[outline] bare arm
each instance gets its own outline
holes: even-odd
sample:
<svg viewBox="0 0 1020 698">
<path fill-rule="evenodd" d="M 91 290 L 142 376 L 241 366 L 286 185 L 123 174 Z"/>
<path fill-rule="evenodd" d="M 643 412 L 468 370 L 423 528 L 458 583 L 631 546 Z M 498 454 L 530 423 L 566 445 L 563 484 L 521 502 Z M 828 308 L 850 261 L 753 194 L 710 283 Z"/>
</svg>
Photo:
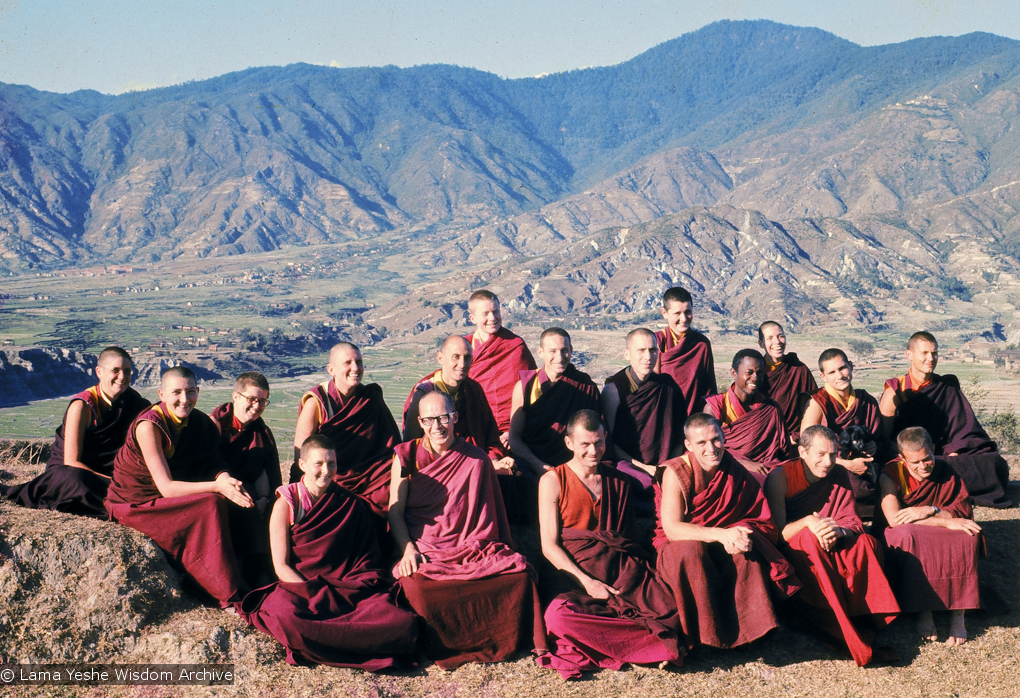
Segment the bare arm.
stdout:
<svg viewBox="0 0 1020 698">
<path fill-rule="evenodd" d="M 321 424 L 321 420 L 317 401 L 310 395 L 303 400 L 297 422 L 294 440 L 294 448 L 299 449 L 305 440 L 317 432 Z"/>
<path fill-rule="evenodd" d="M 397 577 L 408 576 L 416 572 L 419 566 L 425 559 L 418 551 L 408 532 L 404 516 L 409 489 L 408 478 L 401 474 L 402 466 L 398 456 L 394 455 L 391 471 L 390 499 L 387 515 L 392 535 L 402 556 L 397 568 Z"/>
<path fill-rule="evenodd" d="M 91 415 L 91 408 L 82 400 L 73 400 L 67 409 L 64 424 L 64 453 L 63 462 L 65 466 L 73 467 L 87 470 L 107 479 L 111 479 L 91 469 L 80 459 L 84 448 L 84 439 Z"/>
<path fill-rule="evenodd" d="M 888 523 L 892 527 L 910 523 L 921 525 L 942 527 L 947 529 L 964 531 L 970 535 L 976 535 L 982 528 L 974 520 L 953 517 L 951 513 L 944 511 L 937 511 L 934 507 L 925 505 L 912 507 L 902 507 L 893 479 L 883 473 L 879 479 L 879 484 L 882 509 Z"/>
<path fill-rule="evenodd" d="M 526 419 L 523 409 L 524 402 L 523 395 L 523 386 L 519 380 L 514 388 L 512 396 L 510 429 L 509 434 L 509 440 L 510 448 L 518 464 L 525 463 L 540 477 L 549 466 L 540 460 L 530 449 L 523 440 L 523 435 Z"/>
<path fill-rule="evenodd" d="M 882 394 L 879 405 L 879 409 L 881 416 L 882 428 L 886 439 L 892 440 L 894 436 L 896 414 L 899 406 L 899 399 L 895 392 L 887 387 Z"/>
<path fill-rule="evenodd" d="M 670 541 L 691 540 L 709 543 L 720 542 L 729 553 L 747 552 L 751 550 L 750 529 L 743 527 L 735 527 L 730 529 L 705 527 L 683 522 L 685 507 L 681 493 L 680 483 L 672 469 L 666 467 L 663 471 L 661 516 L 663 530 Z"/>
<path fill-rule="evenodd" d="M 269 525 L 271 551 L 274 569 L 281 582 L 303 582 L 307 580 L 290 564 L 291 549 L 290 526 L 290 505 L 281 497 L 276 500 L 271 515 Z"/>
<path fill-rule="evenodd" d="M 800 430 L 801 433 L 810 426 L 821 424 L 824 415 L 820 406 L 812 399 L 807 402 L 801 423 Z"/>
<path fill-rule="evenodd" d="M 213 481 L 194 482 L 178 481 L 172 478 L 162 447 L 160 434 L 155 425 L 147 421 L 140 421 L 136 427 L 135 436 L 149 472 L 162 497 L 169 498 L 204 493 L 218 493 L 239 506 L 249 509 L 254 504 L 244 489 L 242 483 L 225 472 L 219 473 Z"/>
<path fill-rule="evenodd" d="M 555 472 L 548 472 L 539 480 L 539 517 L 541 542 L 543 555 L 555 568 L 571 575 L 582 585 L 588 595 L 598 599 L 606 599 L 619 593 L 616 589 L 585 573 L 562 546 L 561 539 L 562 523 L 560 519 L 559 509 L 560 487 Z"/>
</svg>

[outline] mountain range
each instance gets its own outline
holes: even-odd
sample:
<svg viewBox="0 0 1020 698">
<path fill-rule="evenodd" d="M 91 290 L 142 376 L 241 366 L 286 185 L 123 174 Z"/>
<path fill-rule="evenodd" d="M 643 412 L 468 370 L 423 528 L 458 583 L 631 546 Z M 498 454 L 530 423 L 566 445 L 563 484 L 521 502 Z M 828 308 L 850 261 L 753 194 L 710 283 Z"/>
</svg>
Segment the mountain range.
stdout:
<svg viewBox="0 0 1020 698">
<path fill-rule="evenodd" d="M 704 295 L 712 312 L 735 320 L 761 315 L 761 304 L 792 322 L 881 323 L 885 315 L 907 310 L 942 312 L 956 303 L 987 306 L 1010 327 L 1020 303 L 1020 127 L 1020 42 L 986 34 L 919 39 L 895 45 L 862 47 L 820 30 L 755 21 L 716 23 L 658 46 L 622 64 L 513 81 L 453 65 L 340 69 L 302 64 L 252 69 L 200 82 L 114 96 L 85 91 L 63 95 L 0 84 L 0 270 L 13 273 L 103 263 L 159 263 L 400 234 L 409 244 L 399 251 L 421 265 L 450 268 L 448 282 L 422 291 L 397 331 L 458 319 L 432 310 L 472 287 L 491 284 L 520 312 L 549 316 L 651 311 L 664 287 L 681 283 Z M 390 314 L 385 306 L 369 314 L 377 319 Z"/>
</svg>

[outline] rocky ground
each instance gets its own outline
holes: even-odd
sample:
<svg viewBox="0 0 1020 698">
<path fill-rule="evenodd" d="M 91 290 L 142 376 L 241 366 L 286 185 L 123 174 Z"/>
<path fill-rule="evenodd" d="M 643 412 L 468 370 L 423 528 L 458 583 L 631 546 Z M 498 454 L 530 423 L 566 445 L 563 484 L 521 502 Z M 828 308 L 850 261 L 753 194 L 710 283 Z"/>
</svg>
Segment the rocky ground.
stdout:
<svg viewBox="0 0 1020 698">
<path fill-rule="evenodd" d="M 171 695 L 223 695 L 470 696 L 474 698 L 499 696 L 796 695 L 806 696 L 905 695 L 998 696 L 1016 694 L 1020 657 L 1020 599 L 1015 585 L 1020 557 L 1020 510 L 977 510 L 989 538 L 990 555 L 983 570 L 985 582 L 999 592 L 1012 609 L 993 615 L 978 613 L 969 618 L 972 640 L 960 649 L 917 642 L 911 622 L 902 618 L 880 634 L 880 641 L 898 650 L 903 664 L 863 669 L 821 647 L 812 636 L 792 622 L 753 647 L 727 652 L 703 650 L 689 656 L 683 669 L 671 672 L 638 667 L 619 672 L 604 672 L 574 683 L 565 683 L 553 672 L 539 668 L 528 654 L 494 665 L 470 665 L 448 673 L 424 660 L 418 671 L 388 676 L 324 667 L 311 669 L 287 666 L 282 648 L 272 639 L 246 627 L 239 618 L 199 602 L 147 537 L 117 524 L 16 507 L 0 503 L 0 659 L 13 662 L 234 663 L 237 684 L 217 687 L 44 687 L 18 690 L 18 695 L 158 696 Z M 46 448 L 39 442 L 6 442 L 0 448 L 0 481 L 6 484 L 23 481 L 41 470 Z M 525 554 L 537 555 L 536 532 L 517 528 L 514 533 Z M 1013 482 L 1020 478 L 1020 457 L 1011 456 Z M 1014 499 L 1020 498 L 1020 488 L 1013 486 Z"/>
</svg>

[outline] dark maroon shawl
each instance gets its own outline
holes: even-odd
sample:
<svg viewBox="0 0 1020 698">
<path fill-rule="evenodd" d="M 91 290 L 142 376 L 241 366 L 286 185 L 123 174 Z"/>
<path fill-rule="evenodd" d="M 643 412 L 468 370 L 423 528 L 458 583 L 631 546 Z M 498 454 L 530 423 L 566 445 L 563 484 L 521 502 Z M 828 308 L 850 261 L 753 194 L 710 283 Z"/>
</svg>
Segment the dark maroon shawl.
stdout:
<svg viewBox="0 0 1020 698">
<path fill-rule="evenodd" d="M 589 376 L 571 365 L 555 384 L 549 381 L 543 368 L 536 371 L 522 371 L 519 378 L 523 390 L 525 421 L 523 440 L 531 450 L 543 463 L 554 466 L 567 462 L 574 456 L 564 442 L 567 422 L 579 410 L 590 409 L 600 414 L 599 391 Z M 542 389 L 538 400 L 530 405 L 531 384 L 533 380 L 540 381 Z"/>
<path fill-rule="evenodd" d="M 288 664 L 324 664 L 376 671 L 410 663 L 397 658 L 414 652 L 417 638 L 417 620 L 413 614 L 396 606 L 390 594 L 392 579 L 384 572 L 382 556 L 377 542 L 376 526 L 366 504 L 333 483 L 298 523 L 291 527 L 291 564 L 307 581 L 300 583 L 277 582 L 246 595 L 242 608 L 245 616 L 252 625 L 280 641 L 286 647 Z"/>
<path fill-rule="evenodd" d="M 468 376 L 482 386 L 500 432 L 505 432 L 509 430 L 512 393 L 521 371 L 536 369 L 535 361 L 524 340 L 504 327 L 502 327 L 483 344 L 476 345 L 471 334 L 464 337 L 473 345 L 473 356 Z"/>
<path fill-rule="evenodd" d="M 377 384 L 359 385 L 352 396 L 345 402 L 331 380 L 313 388 L 309 393 L 318 403 L 324 418 L 318 430 L 333 442 L 336 449 L 338 472 L 334 479 L 340 486 L 366 501 L 377 515 L 384 516 L 388 507 L 390 476 L 394 447 L 400 440 L 399 430 L 384 400 L 382 388 Z M 295 483 L 302 475 L 295 462 L 290 480 Z"/>
<path fill-rule="evenodd" d="M 486 452 L 494 462 L 508 455 L 499 438 L 500 433 L 483 389 L 479 383 L 469 378 L 465 378 L 459 387 L 455 404 L 459 416 L 455 428 L 455 434 L 471 444 Z M 418 404 L 423 396 L 437 390 L 433 373 L 419 381 L 412 390 L 405 402 L 403 420 L 404 426 L 403 439 L 407 441 L 421 438 L 425 434 L 418 422 Z"/>
<path fill-rule="evenodd" d="M 731 386 L 727 393 L 710 396 L 706 399 L 705 410 L 714 415 L 722 424 L 723 433 L 725 437 L 727 452 L 734 456 L 766 465 L 774 465 L 785 460 L 788 447 L 787 436 L 778 404 L 766 395 L 759 393 L 749 408 L 745 409 L 738 401 Z M 725 424 L 726 411 L 724 401 L 728 393 L 738 417 L 733 423 Z"/>
<path fill-rule="evenodd" d="M 800 398 L 802 394 L 815 392 L 818 387 L 810 368 L 801 362 L 796 353 L 791 352 L 784 355 L 782 362 L 777 366 L 765 372 L 765 380 L 761 390 L 779 405 L 787 435 L 798 435 L 801 421 Z"/>
<path fill-rule="evenodd" d="M 151 404 L 131 387 L 114 400 L 109 410 L 100 421 L 99 387 L 95 386 L 71 398 L 72 403 L 76 400 L 82 400 L 90 409 L 90 420 L 86 428 L 83 446 L 79 455 L 79 460 L 93 470 L 108 476 L 112 475 L 114 460 L 117 452 L 124 443 L 130 426 L 136 417 Z M 64 419 L 57 429 L 47 464 L 64 464 L 64 447 L 66 416 L 66 409 Z"/>
<path fill-rule="evenodd" d="M 674 344 L 672 333 L 667 329 L 655 332 L 660 353 L 658 368 L 659 372 L 669 374 L 680 388 L 685 398 L 685 413 L 689 415 L 701 410 L 701 401 L 704 397 L 718 392 L 711 344 L 708 338 L 693 329 L 687 331 L 679 345 Z"/>
<path fill-rule="evenodd" d="M 973 518 L 973 504 L 967 488 L 961 477 L 942 459 L 936 458 L 932 474 L 924 480 L 919 482 L 912 477 L 901 459 L 896 459 L 885 466 L 882 472 L 891 478 L 896 485 L 898 495 L 904 507 L 925 506 L 933 506 L 950 513 L 957 518 Z M 876 523 L 879 518 L 876 510 Z M 885 516 L 881 516 L 882 524 Z"/>
<path fill-rule="evenodd" d="M 234 421 L 232 402 L 227 402 L 216 408 L 210 416 L 220 424 L 220 452 L 227 464 L 230 475 L 244 482 L 246 488 L 257 480 L 263 472 L 267 475 L 271 493 L 283 484 L 277 445 L 271 430 L 261 417 L 242 425 Z"/>
<path fill-rule="evenodd" d="M 631 381 L 625 368 L 605 381 L 616 386 L 620 400 L 611 434 L 612 441 L 631 456 L 646 464 L 656 465 L 684 452 L 683 425 L 687 417 L 683 393 L 669 374 L 651 373 L 637 390 L 631 392 Z"/>
</svg>

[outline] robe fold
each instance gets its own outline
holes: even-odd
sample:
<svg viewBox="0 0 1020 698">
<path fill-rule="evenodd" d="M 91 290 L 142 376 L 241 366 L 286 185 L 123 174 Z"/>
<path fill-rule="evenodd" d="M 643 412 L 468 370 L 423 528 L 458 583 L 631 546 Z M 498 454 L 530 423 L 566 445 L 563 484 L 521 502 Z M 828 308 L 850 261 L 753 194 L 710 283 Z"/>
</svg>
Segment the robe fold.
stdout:
<svg viewBox="0 0 1020 698">
<path fill-rule="evenodd" d="M 243 584 L 237 566 L 230 528 L 230 509 L 236 506 L 218 493 L 204 493 L 168 498 L 162 496 L 153 480 L 136 439 L 136 426 L 144 420 L 153 423 L 161 437 L 162 445 L 172 479 L 193 482 L 211 481 L 227 468 L 218 451 L 219 432 L 209 417 L 197 409 L 193 410 L 182 425 L 175 425 L 164 402 L 139 415 L 129 430 L 125 443 L 117 453 L 113 475 L 105 502 L 111 519 L 140 531 L 152 539 L 166 554 L 171 562 L 191 576 L 203 589 L 224 606 L 240 601 Z"/>
<path fill-rule="evenodd" d="M 621 593 L 603 601 L 588 596 L 572 576 L 556 571 L 557 581 L 566 581 L 571 589 L 556 596 L 544 614 L 552 651 L 537 658 L 539 665 L 557 670 L 564 679 L 579 677 L 582 672 L 601 668 L 620 669 L 625 663 L 656 664 L 665 661 L 677 662 L 682 655 L 677 639 L 679 620 L 670 587 L 655 573 L 651 557 L 633 538 L 634 525 L 630 502 L 630 484 L 614 472 L 610 464 L 599 464 L 599 473 L 602 477 L 602 491 L 597 508 L 588 491 L 569 467 L 565 463 L 555 469 L 561 484 L 560 509 L 562 546 L 585 573 L 617 589 Z"/>
<path fill-rule="evenodd" d="M 791 564 L 776 548 L 779 535 L 760 485 L 728 452 L 708 481 L 694 454 L 689 452 L 665 463 L 678 477 L 685 507 L 684 522 L 704 527 L 719 528 L 748 527 L 754 545 L 750 552 L 730 555 L 721 544 L 687 540 L 669 541 L 662 526 L 661 512 L 662 490 L 656 484 L 657 525 L 653 542 L 658 552 L 657 573 L 671 586 L 678 609 L 682 633 L 690 649 L 700 644 L 722 648 L 736 647 L 756 640 L 778 626 L 770 593 L 783 600 L 800 591 L 801 585 Z"/>
<path fill-rule="evenodd" d="M 498 430 L 502 433 L 509 430 L 513 389 L 522 371 L 537 369 L 535 361 L 524 340 L 502 326 L 498 331 L 482 344 L 472 334 L 464 337 L 472 344 L 473 356 L 468 376 L 479 383 L 482 387 L 496 422 Z"/>
<path fill-rule="evenodd" d="M 685 414 L 690 415 L 701 410 L 702 402 L 705 397 L 718 392 L 711 343 L 704 334 L 689 328 L 678 344 L 671 330 L 668 327 L 655 333 L 660 353 L 658 362 L 657 371 L 671 376 L 682 391 L 685 401 Z"/>
<path fill-rule="evenodd" d="M 762 392 L 772 398 L 779 406 L 787 434 L 795 437 L 799 435 L 802 414 L 800 408 L 802 395 L 814 393 L 818 387 L 810 368 L 804 364 L 794 352 L 786 353 L 781 362 L 765 371 L 765 381 L 761 388 Z"/>
<path fill-rule="evenodd" d="M 979 423 L 968 400 L 962 392 L 958 378 L 953 375 L 932 375 L 931 380 L 921 386 L 913 386 L 909 373 L 899 378 L 889 379 L 884 386 L 899 396 L 900 402 L 895 421 L 895 434 L 909 427 L 922 426 L 929 432 L 935 447 L 935 455 L 944 457 L 963 480 L 975 504 L 995 508 L 1007 508 L 1013 505 L 1005 491 L 1009 483 L 1009 468 L 996 446 Z"/>
<path fill-rule="evenodd" d="M 808 617 L 830 635 L 844 642 L 858 667 L 867 665 L 872 659 L 873 624 L 883 627 L 889 624 L 901 610 L 883 570 L 877 540 L 864 532 L 864 527 L 856 512 L 847 471 L 836 465 L 827 477 L 813 484 L 807 483 L 802 460 L 796 459 L 782 464 L 788 479 L 786 502 L 787 522 L 794 522 L 816 513 L 821 517 L 831 517 L 839 527 L 852 531 L 853 535 L 840 541 L 836 550 L 825 551 L 809 528 L 804 528 L 781 548 L 796 570 L 797 575 L 804 586 L 798 598 L 812 609 Z M 851 619 L 865 615 L 867 623 L 855 622 Z"/>
<path fill-rule="evenodd" d="M 395 451 L 409 486 L 404 514 L 409 536 L 425 559 L 414 574 L 398 579 L 399 588 L 416 612 L 424 619 L 423 642 L 426 654 L 444 669 L 452 669 L 467 662 L 495 662 L 511 656 L 519 647 L 545 649 L 545 632 L 533 571 L 522 554 L 515 552 L 494 468 L 485 453 L 460 439 L 445 453 L 435 456 L 418 440 L 397 445 Z"/>
<path fill-rule="evenodd" d="M 382 556 L 376 540 L 373 516 L 365 503 L 333 483 L 319 499 L 310 505 L 300 520 L 291 526 L 291 564 L 307 581 L 299 583 L 277 582 L 247 594 L 242 604 L 243 616 L 257 629 L 276 638 L 286 649 L 286 661 L 293 665 L 322 664 L 375 671 L 412 666 L 418 633 L 418 622 L 414 614 L 396 606 L 391 591 L 394 582 L 384 571 Z M 286 486 L 292 490 L 304 487 L 300 482 Z"/>
<path fill-rule="evenodd" d="M 388 507 L 390 475 L 394 446 L 400 441 L 399 430 L 384 400 L 382 388 L 377 384 L 358 385 L 351 398 L 344 399 L 331 380 L 315 387 L 302 398 L 302 404 L 312 399 L 318 407 L 321 420 L 319 432 L 330 439 L 336 448 L 337 474 L 334 479 L 341 487 L 364 500 L 377 515 L 384 518 Z M 302 475 L 296 457 L 291 469 L 290 482 L 299 481 Z"/>
<path fill-rule="evenodd" d="M 113 401 L 104 415 L 101 409 L 100 387 L 96 385 L 72 397 L 70 403 L 80 400 L 89 408 L 83 415 L 87 423 L 79 460 L 95 472 L 64 464 L 66 414 L 56 434 L 44 472 L 28 482 L 8 487 L 4 496 L 16 504 L 33 509 L 48 509 L 68 513 L 105 519 L 109 517 L 103 502 L 110 481 L 96 473 L 111 477 L 116 453 L 124 443 L 130 426 L 136 417 L 151 405 L 131 387 Z"/>
<path fill-rule="evenodd" d="M 732 385 L 725 393 L 709 396 L 705 402 L 705 411 L 710 413 L 720 421 L 725 439 L 727 452 L 738 458 L 742 458 L 772 467 L 785 460 L 788 448 L 788 440 L 779 407 L 771 398 L 759 392 L 747 409 L 738 401 Z M 727 406 L 736 416 L 735 420 L 729 421 Z"/>
<path fill-rule="evenodd" d="M 886 547 L 886 569 L 903 612 L 936 611 L 975 609 L 980 607 L 978 560 L 984 550 L 984 534 L 970 535 L 966 532 L 919 524 L 904 524 L 885 528 L 883 534 Z M 972 502 L 964 482 L 944 460 L 937 458 L 932 474 L 922 482 L 914 480 L 901 460 L 891 462 L 882 470 L 895 484 L 902 507 L 934 506 L 959 518 L 972 518 Z M 876 523 L 880 528 L 888 524 L 876 511 Z"/>
<path fill-rule="evenodd" d="M 534 371 L 521 372 L 519 378 L 523 390 L 525 422 L 522 438 L 537 458 L 547 465 L 557 466 L 570 460 L 574 455 L 566 446 L 564 439 L 567 423 L 576 412 L 587 408 L 601 414 L 598 389 L 589 376 L 570 365 L 560 379 L 553 383 L 547 377 L 544 368 Z M 533 401 L 532 396 L 536 391 L 536 382 L 541 394 Z"/>
</svg>

